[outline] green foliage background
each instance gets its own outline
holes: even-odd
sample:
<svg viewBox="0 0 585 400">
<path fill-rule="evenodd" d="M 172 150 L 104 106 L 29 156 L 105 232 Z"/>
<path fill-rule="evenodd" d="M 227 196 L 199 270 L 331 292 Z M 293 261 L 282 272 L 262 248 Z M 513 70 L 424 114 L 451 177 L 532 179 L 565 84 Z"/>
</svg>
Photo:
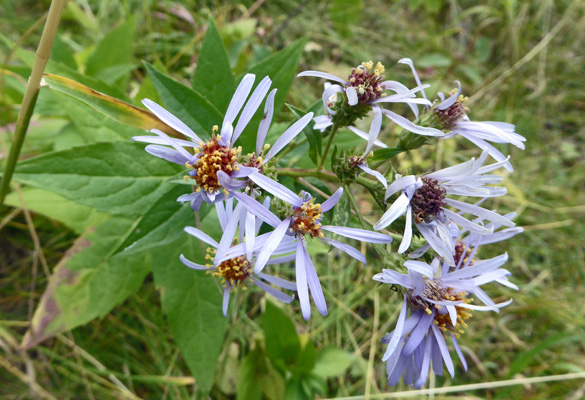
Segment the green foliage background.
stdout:
<svg viewBox="0 0 585 400">
<path fill-rule="evenodd" d="M 68 3 L 47 70 L 136 105 L 144 96 L 161 102 L 198 131 L 208 132 L 224 113 L 238 77 L 247 72 L 270 75 L 279 90 L 276 100 L 279 121 L 291 121 L 297 109 L 283 107 L 285 102 L 306 110 L 319 98 L 322 88 L 311 79 L 290 79 L 284 70 L 318 69 L 344 76 L 351 66 L 368 59 L 383 61 L 388 78 L 412 83 L 408 69 L 394 63 L 403 56 L 412 58 L 433 92 L 450 90 L 455 79 L 462 81 L 473 119 L 511 121 L 528 141 L 524 153 L 510 146 L 515 172 L 504 180 L 510 195 L 499 200 L 498 211 L 516 211 L 527 232 L 502 245 L 482 249 L 482 259 L 508 251 L 513 279 L 521 288 L 513 304 L 498 314 L 476 313 L 462 341 L 471 366 L 468 374 L 459 369 L 454 380 L 436 377 L 434 387 L 585 372 L 584 248 L 584 206 L 585 98 L 584 1 L 376 1 L 336 0 L 317 2 L 259 1 L 227 2 L 139 0 L 89 2 L 73 0 Z M 15 178 L 23 187 L 12 192 L 0 213 L 0 394 L 8 398 L 29 393 L 48 398 L 189 398 L 207 393 L 212 398 L 300 398 L 314 392 L 327 399 L 405 390 L 386 386 L 380 338 L 393 327 L 399 302 L 390 291 L 374 286 L 371 278 L 382 266 L 370 264 L 365 268 L 322 251 L 319 264 L 330 313 L 326 319 L 316 315 L 306 324 L 295 306 L 279 308 L 261 298 L 259 291 L 236 297 L 229 320 L 219 318 L 219 294 L 211 278 L 192 273 L 177 263 L 178 254 L 200 254 L 199 244 L 184 237 L 174 226 L 193 215 L 174 201 L 178 193 L 163 180 L 181 170 L 145 155 L 141 147 L 128 142 L 142 131 L 119 124 L 62 93 L 43 89 Z M 6 158 L 12 130 L 49 2 L 4 0 L 0 15 L 0 158 Z M 62 276 L 64 283 L 55 295 L 64 309 L 71 298 L 84 299 L 66 320 L 54 319 L 47 329 L 59 334 L 27 352 L 18 351 L 34 311 L 48 287 L 48 273 L 55 275 L 65 266 L 78 274 Z M 583 379 L 472 391 L 466 398 L 579 399 L 583 394 Z M 423 171 L 476 155 L 477 149 L 446 140 L 436 154 L 431 147 L 397 156 L 397 168 Z M 342 131 L 338 144 L 341 148 L 357 145 L 351 134 Z M 218 33 L 204 42 L 209 17 L 217 23 Z M 375 219 L 378 214 L 365 199 L 359 203 L 365 215 Z M 223 83 L 227 97 L 207 84 L 228 76 Z M 505 299 L 512 294 L 506 289 L 493 288 L 491 297 Z M 87 282 L 88 292 L 78 293 L 76 282 Z M 91 241 L 83 259 L 74 255 Z M 184 106 L 192 101 L 203 105 L 198 110 Z M 283 371 L 291 371 L 293 378 L 282 381 Z M 213 52 L 222 42 L 226 52 Z M 386 125 L 386 138 L 396 134 Z M 33 371 L 35 385 L 28 384 Z M 209 337 L 208 343 L 193 338 Z"/>
</svg>

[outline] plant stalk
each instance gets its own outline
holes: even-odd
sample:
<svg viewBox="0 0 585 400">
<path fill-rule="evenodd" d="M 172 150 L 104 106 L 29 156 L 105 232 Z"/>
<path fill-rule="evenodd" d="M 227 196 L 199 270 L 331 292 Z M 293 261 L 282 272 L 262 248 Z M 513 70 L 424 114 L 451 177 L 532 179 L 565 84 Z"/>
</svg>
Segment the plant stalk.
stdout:
<svg viewBox="0 0 585 400">
<path fill-rule="evenodd" d="M 17 162 L 37 99 L 40 88 L 40 84 L 45 68 L 50 56 L 51 50 L 65 4 L 67 0 L 52 0 L 47 19 L 36 54 L 34 65 L 26 87 L 20 111 L 17 119 L 13 141 L 9 154 L 0 187 L 0 205 L 3 204 L 6 195 L 9 189 L 10 182 Z"/>
<path fill-rule="evenodd" d="M 336 122 L 333 126 L 329 135 L 330 135 L 328 142 L 317 167 L 316 170 L 319 171 L 323 170 L 324 165 L 326 161 L 327 156 L 331 146 L 334 138 L 339 128 L 339 127 Z"/>
</svg>

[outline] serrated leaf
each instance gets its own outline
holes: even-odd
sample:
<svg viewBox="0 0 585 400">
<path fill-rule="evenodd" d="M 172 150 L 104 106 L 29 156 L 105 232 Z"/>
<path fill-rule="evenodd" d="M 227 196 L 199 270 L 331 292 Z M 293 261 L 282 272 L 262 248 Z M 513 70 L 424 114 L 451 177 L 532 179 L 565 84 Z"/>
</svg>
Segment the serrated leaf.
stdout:
<svg viewBox="0 0 585 400">
<path fill-rule="evenodd" d="M 52 89 L 70 96 L 83 103 L 95 110 L 125 125 L 131 126 L 136 128 L 148 130 L 156 128 L 170 135 L 177 137 L 184 137 L 182 135 L 164 123 L 149 111 L 104 94 L 70 79 L 52 74 L 44 74 L 43 79 L 43 85 Z"/>
<path fill-rule="evenodd" d="M 160 97 L 164 107 L 188 126 L 200 137 L 208 137 L 214 125 L 221 126 L 223 119 L 223 115 L 211 101 L 198 92 L 174 80 L 160 72 L 151 65 L 145 62 L 148 73 Z"/>
<path fill-rule="evenodd" d="M 63 223 L 77 233 L 81 234 L 90 226 L 97 226 L 106 221 L 110 216 L 105 213 L 101 213 L 90 207 L 78 204 L 54 193 L 46 190 L 28 187 L 21 189 L 23 198 L 27 209 L 44 215 Z M 13 192 L 6 197 L 5 203 L 14 207 L 23 207 L 17 192 Z"/>
<path fill-rule="evenodd" d="M 275 363 L 280 361 L 281 365 L 288 366 L 295 364 L 301 350 L 301 346 L 299 338 L 292 320 L 278 307 L 269 301 L 266 301 L 266 310 L 261 319 L 261 325 L 265 335 L 266 347 L 266 352 L 269 358 Z"/>
<path fill-rule="evenodd" d="M 131 63 L 133 51 L 134 33 L 134 28 L 132 20 L 128 19 L 106 34 L 102 40 L 98 44 L 94 51 L 89 57 L 86 64 L 85 74 L 96 77 L 105 70 L 112 67 Z M 124 87 L 128 80 L 130 71 L 128 70 L 113 82 L 119 87 Z"/>
<path fill-rule="evenodd" d="M 211 99 L 216 107 L 221 113 L 225 113 L 235 89 L 235 79 L 231 71 L 226 49 L 212 17 L 209 17 L 206 35 L 203 44 L 202 49 L 197 60 L 197 67 L 193 78 L 192 87 L 208 99 Z"/>
<path fill-rule="evenodd" d="M 344 373 L 356 359 L 354 355 L 344 350 L 332 347 L 327 347 L 320 351 L 317 355 L 315 366 L 312 373 L 322 378 L 330 378 Z"/>
<path fill-rule="evenodd" d="M 248 72 L 256 74 L 256 80 L 255 84 L 258 84 L 263 77 L 268 76 L 272 79 L 272 88 L 278 88 L 275 98 L 274 115 L 277 115 L 284 103 L 285 97 L 289 90 L 293 80 L 296 75 L 298 66 L 307 38 L 302 38 L 289 45 L 282 50 L 267 57 L 260 62 L 250 67 Z M 260 112 L 257 113 L 239 139 L 240 144 L 244 147 L 244 152 L 251 151 L 255 148 L 256 134 L 262 115 L 263 108 L 260 106 Z"/>
<path fill-rule="evenodd" d="M 173 185 L 166 183 L 167 179 L 180 171 L 181 167 L 152 156 L 145 152 L 142 145 L 122 142 L 101 143 L 48 154 L 24 161 L 18 164 L 13 179 L 18 182 L 52 191 L 66 198 L 102 211 L 130 216 L 143 214 L 157 199 L 170 190 Z"/>
</svg>

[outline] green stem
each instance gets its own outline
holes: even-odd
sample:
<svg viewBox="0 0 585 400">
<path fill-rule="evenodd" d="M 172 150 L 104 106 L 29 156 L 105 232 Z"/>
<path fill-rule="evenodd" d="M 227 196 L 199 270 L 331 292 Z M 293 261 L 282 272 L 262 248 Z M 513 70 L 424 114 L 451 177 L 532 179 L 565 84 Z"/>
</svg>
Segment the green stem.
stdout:
<svg viewBox="0 0 585 400">
<path fill-rule="evenodd" d="M 316 170 L 319 171 L 323 170 L 324 165 L 329 151 L 332 144 L 334 138 L 339 128 L 339 127 L 336 122 L 332 127 L 331 131 L 329 134 L 329 139 L 326 146 Z"/>
<path fill-rule="evenodd" d="M 350 202 L 351 207 L 355 210 L 356 215 L 363 229 L 369 230 L 370 227 L 368 225 L 365 221 L 362 214 L 359 209 L 357 202 L 354 197 L 349 185 L 344 185 L 344 191 L 347 195 L 348 198 Z"/>
<path fill-rule="evenodd" d="M 16 124 L 15 133 L 0 188 L 0 204 L 2 204 L 8 191 L 10 182 L 22 147 L 39 92 L 41 79 L 50 55 L 52 46 L 66 1 L 67 0 L 52 0 L 47 19 L 37 51 L 36 56 L 31 75 L 27 84 L 18 118 Z"/>
<path fill-rule="evenodd" d="M 332 182 L 338 182 L 338 177 L 334 174 L 330 172 L 326 171 L 318 171 L 306 169 L 282 168 L 277 169 L 279 175 L 295 177 L 315 177 L 324 180 Z"/>
</svg>

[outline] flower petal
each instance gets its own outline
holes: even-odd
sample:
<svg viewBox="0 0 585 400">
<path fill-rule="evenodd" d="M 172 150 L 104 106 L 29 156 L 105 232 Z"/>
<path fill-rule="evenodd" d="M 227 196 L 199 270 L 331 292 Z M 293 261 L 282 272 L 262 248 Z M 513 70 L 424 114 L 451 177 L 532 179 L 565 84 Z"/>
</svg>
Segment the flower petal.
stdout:
<svg viewBox="0 0 585 400">
<path fill-rule="evenodd" d="M 197 143 L 201 142 L 201 139 L 184 123 L 164 108 L 153 101 L 149 99 L 143 99 L 142 103 L 162 121 L 169 126 L 182 134 L 191 138 Z"/>
<path fill-rule="evenodd" d="M 298 74 L 297 77 L 311 76 L 312 77 L 318 77 L 333 81 L 340 83 L 344 85 L 346 84 L 346 81 L 334 75 L 320 71 L 308 70 L 309 71 L 304 71 Z"/>
<path fill-rule="evenodd" d="M 410 246 L 412 239 L 412 212 L 407 212 L 406 214 L 405 229 L 403 236 L 403 238 L 399 247 L 398 252 L 399 254 L 403 254 Z"/>
<path fill-rule="evenodd" d="M 376 231 L 384 228 L 392 224 L 395 220 L 406 212 L 410 212 L 410 200 L 403 192 L 398 198 L 392 205 L 384 214 L 381 218 L 373 227 Z"/>
<path fill-rule="evenodd" d="M 174 149 L 158 145 L 148 145 L 145 147 L 145 151 L 152 155 L 156 157 L 161 158 L 179 165 L 183 165 L 191 158 L 187 158 L 179 152 Z"/>
<path fill-rule="evenodd" d="M 270 283 L 285 289 L 292 290 L 296 291 L 296 284 L 293 282 L 288 281 L 284 279 L 270 275 L 260 272 L 261 273 L 256 273 L 256 275 Z"/>
<path fill-rule="evenodd" d="M 440 130 L 430 127 L 425 127 L 417 125 L 405 118 L 387 109 L 383 109 L 382 111 L 388 118 L 401 127 L 409 131 L 420 135 L 429 136 L 433 136 L 440 137 L 446 134 Z"/>
<path fill-rule="evenodd" d="M 387 361 L 396 349 L 403 332 L 404 325 L 406 318 L 407 304 L 407 300 L 405 295 L 399 316 L 397 322 L 396 327 L 390 340 L 383 357 L 381 361 Z"/>
<path fill-rule="evenodd" d="M 388 187 L 387 181 L 385 177 L 378 171 L 370 169 L 367 165 L 361 164 L 357 166 L 361 169 L 366 173 L 374 177 L 386 188 Z"/>
<path fill-rule="evenodd" d="M 251 90 L 255 80 L 255 74 L 246 74 L 238 86 L 230 102 L 224 118 L 221 130 L 222 139 L 227 143 L 231 141 L 231 137 L 233 130 L 233 123 L 245 102 Z"/>
<path fill-rule="evenodd" d="M 304 247 L 304 241 L 302 238 L 298 238 L 296 256 L 296 275 L 297 291 L 303 317 L 306 321 L 310 318 L 311 310 L 308 287 L 307 276 L 305 265 L 306 261 L 304 254 L 306 251 Z"/>
<path fill-rule="evenodd" d="M 223 302 L 222 307 L 224 316 L 228 317 L 227 316 L 228 308 L 229 304 L 230 294 L 229 287 L 224 287 L 223 296 Z"/>
<path fill-rule="evenodd" d="M 434 325 L 430 325 L 440 350 L 446 367 L 451 377 L 454 377 L 454 366 L 445 341 L 443 336 L 440 330 Z"/>
<path fill-rule="evenodd" d="M 274 156 L 301 132 L 309 123 L 313 117 L 313 113 L 311 112 L 305 115 L 288 128 L 277 140 L 270 150 L 268 152 L 265 157 L 265 161 L 268 161 Z"/>
<path fill-rule="evenodd" d="M 289 228 L 290 224 L 290 217 L 281 222 L 275 229 L 267 240 L 264 246 L 258 255 L 258 257 L 255 263 L 254 270 L 255 273 L 261 272 L 269 259 L 282 240 L 284 236 Z"/>
<path fill-rule="evenodd" d="M 343 188 L 339 188 L 332 196 L 321 204 L 321 209 L 322 213 L 324 213 L 330 210 L 337 204 L 341 197 L 343 193 Z"/>
<path fill-rule="evenodd" d="M 325 225 L 320 228 L 337 234 L 348 238 L 371 243 L 378 243 L 382 244 L 391 243 L 393 239 L 391 236 L 384 234 L 376 232 L 356 228 L 333 226 Z"/>
<path fill-rule="evenodd" d="M 305 267 L 307 274 L 307 279 L 309 288 L 312 296 L 317 308 L 321 315 L 325 316 L 328 314 L 326 301 L 325 300 L 321 285 L 310 256 L 304 246 Z"/>
<path fill-rule="evenodd" d="M 445 198 L 445 203 L 462 211 L 470 214 L 475 215 L 483 219 L 509 227 L 514 227 L 515 223 L 504 217 L 492 211 L 473 205 L 459 201 L 453 199 Z"/>
<path fill-rule="evenodd" d="M 219 247 L 219 246 L 218 242 L 202 231 L 198 229 L 193 227 L 188 226 L 184 228 L 184 231 L 193 236 L 215 247 L 215 248 Z"/>
<path fill-rule="evenodd" d="M 253 213 L 265 222 L 269 224 L 274 227 L 278 226 L 282 221 L 261 204 L 257 201 L 249 196 L 238 192 L 234 192 L 233 194 L 239 202 L 243 203 L 249 211 Z"/>
<path fill-rule="evenodd" d="M 362 253 L 353 247 L 349 245 L 340 242 L 332 239 L 322 238 L 323 241 L 343 251 L 355 259 L 361 262 L 365 266 L 366 262 L 366 258 Z"/>
<path fill-rule="evenodd" d="M 243 131 L 254 115 L 267 94 L 271 84 L 270 78 L 267 75 L 258 85 L 245 105 L 239 118 L 231 139 L 231 144 L 235 143 Z"/>
<path fill-rule="evenodd" d="M 273 195 L 285 201 L 295 207 L 300 207 L 303 205 L 303 201 L 299 196 L 283 185 L 257 172 L 250 175 L 249 178 L 260 187 Z"/>
<path fill-rule="evenodd" d="M 279 300 L 285 303 L 290 303 L 294 300 L 294 296 L 286 294 L 279 290 L 274 288 L 267 284 L 261 281 L 253 276 L 250 276 L 254 283 L 263 290 L 267 293 Z"/>
<path fill-rule="evenodd" d="M 256 155 L 260 154 L 263 149 L 267 133 L 270 127 L 272 121 L 274 109 L 274 100 L 277 90 L 275 87 L 270 93 L 267 98 L 265 105 L 264 114 L 262 119 L 259 125 L 257 136 L 256 147 Z"/>
<path fill-rule="evenodd" d="M 211 269 L 207 267 L 207 266 L 195 263 L 187 259 L 186 258 L 182 253 L 180 256 L 180 261 L 186 266 L 193 269 L 198 270 L 206 270 Z"/>
<path fill-rule="evenodd" d="M 352 126 L 348 126 L 347 128 L 354 133 L 363 139 L 368 140 L 369 135 L 366 133 Z M 379 140 L 374 140 L 374 145 L 379 147 L 382 148 L 387 148 L 388 146 Z"/>
<path fill-rule="evenodd" d="M 355 87 L 351 87 L 346 87 L 345 92 L 348 100 L 348 104 L 351 106 L 357 105 L 358 103 L 358 96 Z"/>
</svg>

